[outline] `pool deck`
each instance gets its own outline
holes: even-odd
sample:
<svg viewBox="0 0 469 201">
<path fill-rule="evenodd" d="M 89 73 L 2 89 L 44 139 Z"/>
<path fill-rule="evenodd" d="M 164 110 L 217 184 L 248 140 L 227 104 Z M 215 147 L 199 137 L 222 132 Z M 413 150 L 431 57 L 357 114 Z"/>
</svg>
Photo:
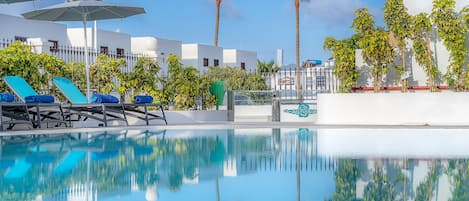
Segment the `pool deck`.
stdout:
<svg viewBox="0 0 469 201">
<path fill-rule="evenodd" d="M 296 123 L 288 122 L 261 122 L 263 123 L 255 122 L 225 122 L 218 121 L 214 122 L 208 122 L 189 124 L 176 124 L 164 125 L 142 126 L 125 126 L 82 128 L 63 128 L 41 129 L 28 130 L 8 131 L 4 131 L 0 132 L 0 136 L 27 135 L 45 135 L 69 133 L 90 132 L 110 131 L 133 130 L 156 130 L 154 131 L 163 130 L 200 129 L 239 129 L 262 128 L 294 128 L 339 129 L 347 128 L 370 129 L 469 129 L 469 125 L 320 125 L 312 123 L 294 122 Z"/>
</svg>

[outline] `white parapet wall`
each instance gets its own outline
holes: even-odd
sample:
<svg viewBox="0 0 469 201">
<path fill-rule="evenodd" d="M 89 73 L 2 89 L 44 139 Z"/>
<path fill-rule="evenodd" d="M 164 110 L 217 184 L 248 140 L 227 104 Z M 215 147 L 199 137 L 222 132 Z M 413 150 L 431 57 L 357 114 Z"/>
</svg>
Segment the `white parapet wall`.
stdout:
<svg viewBox="0 0 469 201">
<path fill-rule="evenodd" d="M 391 93 L 387 94 L 383 93 L 371 94 L 322 94 L 318 95 L 318 117 L 317 124 L 330 125 L 469 125 L 469 93 L 461 93 L 451 92 L 449 93 Z"/>
<path fill-rule="evenodd" d="M 271 122 L 272 120 L 272 106 L 270 105 L 236 105 L 234 111 L 234 121 L 237 122 Z"/>
</svg>

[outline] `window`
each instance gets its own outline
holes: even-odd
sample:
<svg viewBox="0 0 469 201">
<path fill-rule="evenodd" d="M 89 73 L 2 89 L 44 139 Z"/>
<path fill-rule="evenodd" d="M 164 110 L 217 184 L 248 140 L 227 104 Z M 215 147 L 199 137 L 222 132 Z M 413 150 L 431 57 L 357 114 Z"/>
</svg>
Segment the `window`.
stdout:
<svg viewBox="0 0 469 201">
<path fill-rule="evenodd" d="M 109 48 L 106 46 L 100 46 L 100 54 L 104 54 L 108 55 L 109 51 Z"/>
<path fill-rule="evenodd" d="M 118 58 L 124 57 L 124 54 L 125 52 L 123 48 L 118 48 L 117 47 L 116 52 Z"/>
<path fill-rule="evenodd" d="M 215 67 L 219 66 L 219 60 L 218 59 L 214 59 L 214 65 Z"/>
<path fill-rule="evenodd" d="M 19 36 L 15 36 L 14 39 L 16 41 L 26 42 L 27 40 L 27 38 L 25 37 Z"/>
<path fill-rule="evenodd" d="M 244 62 L 241 62 L 241 66 L 240 66 L 242 70 L 246 70 L 246 67 Z"/>
<path fill-rule="evenodd" d="M 59 47 L 58 41 L 54 40 L 48 40 L 48 41 L 50 45 L 49 47 L 51 52 L 58 51 Z"/>
<path fill-rule="evenodd" d="M 316 76 L 316 87 L 321 89 L 325 89 L 326 87 L 326 76 Z"/>
<path fill-rule="evenodd" d="M 307 76 L 306 79 L 306 88 L 308 89 L 312 89 L 313 87 L 313 77 L 309 76 Z"/>
<path fill-rule="evenodd" d="M 204 67 L 208 67 L 209 65 L 209 59 L 207 58 L 203 58 L 203 65 Z"/>
</svg>

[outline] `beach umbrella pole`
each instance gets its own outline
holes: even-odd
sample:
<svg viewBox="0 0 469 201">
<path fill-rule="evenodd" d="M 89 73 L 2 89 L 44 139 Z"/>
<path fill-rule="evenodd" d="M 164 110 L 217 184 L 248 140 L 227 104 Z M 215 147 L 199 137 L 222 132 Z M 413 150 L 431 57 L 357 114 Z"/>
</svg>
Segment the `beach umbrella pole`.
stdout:
<svg viewBox="0 0 469 201">
<path fill-rule="evenodd" d="M 86 21 L 87 23 L 86 17 L 87 19 L 86 13 L 83 17 L 84 38 L 84 45 L 85 51 L 84 49 L 85 59 L 85 65 L 86 83 L 86 94 L 88 102 L 88 103 L 92 102 L 90 100 L 91 95 L 90 88 L 90 84 L 89 59 L 87 44 L 87 36 Z"/>
</svg>

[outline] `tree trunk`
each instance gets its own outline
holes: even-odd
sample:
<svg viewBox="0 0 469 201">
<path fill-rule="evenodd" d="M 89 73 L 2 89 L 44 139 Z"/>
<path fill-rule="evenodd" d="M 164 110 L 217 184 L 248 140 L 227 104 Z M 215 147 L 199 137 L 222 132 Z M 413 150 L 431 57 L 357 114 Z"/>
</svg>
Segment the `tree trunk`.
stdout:
<svg viewBox="0 0 469 201">
<path fill-rule="evenodd" d="M 402 46 L 400 52 L 401 50 L 402 62 L 403 72 L 406 72 L 405 54 L 405 46 L 406 45 Z M 402 79 L 401 77 L 401 85 L 402 83 L 401 90 L 403 92 L 407 92 L 408 90 L 408 79 Z"/>
<path fill-rule="evenodd" d="M 425 32 L 425 37 L 427 44 L 427 50 L 430 54 L 427 56 L 431 57 L 429 59 L 429 61 L 432 61 L 429 71 L 429 87 L 431 92 L 435 92 L 436 91 L 435 82 L 435 76 L 432 71 L 433 69 L 433 60 L 431 55 L 431 43 L 430 38 L 428 32 Z"/>
<path fill-rule="evenodd" d="M 374 67 L 376 70 L 376 71 L 373 76 L 374 78 L 373 80 L 374 92 L 377 93 L 381 91 L 381 79 L 382 77 L 381 72 L 382 74 L 381 69 L 382 67 L 378 65 L 374 65 Z"/>
<path fill-rule="evenodd" d="M 297 94 L 297 98 L 298 100 L 302 100 L 302 96 L 301 89 L 302 91 L 301 83 L 300 79 L 301 79 L 300 60 L 300 45 L 299 22 L 299 0 L 295 0 L 296 21 L 296 74 L 296 82 L 295 80 Z"/>
<path fill-rule="evenodd" d="M 216 0 L 216 23 L 215 28 L 214 45 L 216 47 L 218 47 L 218 41 L 219 25 L 220 11 L 221 1 L 223 0 Z"/>
</svg>

